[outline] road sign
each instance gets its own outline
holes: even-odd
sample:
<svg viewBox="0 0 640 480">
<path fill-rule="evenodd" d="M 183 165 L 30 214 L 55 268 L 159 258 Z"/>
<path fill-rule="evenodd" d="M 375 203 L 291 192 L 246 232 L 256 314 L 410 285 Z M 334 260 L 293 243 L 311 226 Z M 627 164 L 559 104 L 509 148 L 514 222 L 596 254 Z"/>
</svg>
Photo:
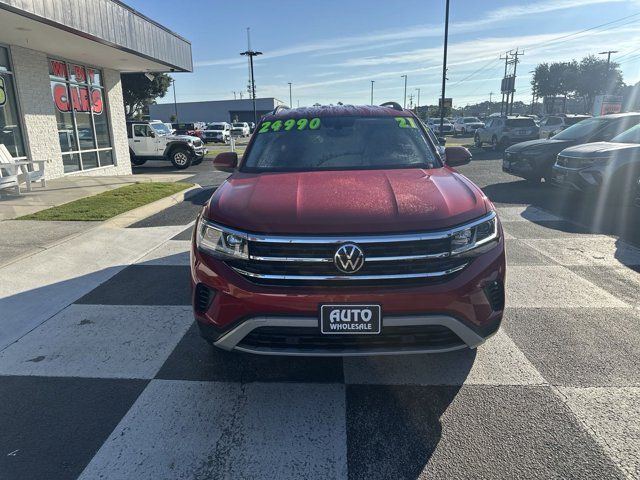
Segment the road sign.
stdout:
<svg viewBox="0 0 640 480">
<path fill-rule="evenodd" d="M 452 108 L 452 98 L 445 98 L 444 101 L 444 108 Z M 439 101 L 439 107 L 442 108 L 443 106 L 442 98 L 440 98 Z"/>
</svg>

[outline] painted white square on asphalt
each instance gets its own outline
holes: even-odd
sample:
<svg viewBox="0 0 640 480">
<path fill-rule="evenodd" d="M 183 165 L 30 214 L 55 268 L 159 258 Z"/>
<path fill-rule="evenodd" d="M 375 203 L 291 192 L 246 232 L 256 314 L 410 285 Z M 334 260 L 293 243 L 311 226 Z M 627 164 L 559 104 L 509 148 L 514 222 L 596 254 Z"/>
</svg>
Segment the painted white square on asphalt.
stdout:
<svg viewBox="0 0 640 480">
<path fill-rule="evenodd" d="M 0 352 L 0 374 L 78 377 L 127 378 L 153 378 L 193 322 L 193 315 L 190 307 L 171 306 L 137 306 L 71 305 L 19 340 Z"/>
<path fill-rule="evenodd" d="M 630 307 L 626 303 L 618 299 L 609 293 L 562 266 L 511 266 L 508 270 L 506 285 L 506 299 L 507 307 L 571 308 L 580 307 Z"/>
<path fill-rule="evenodd" d="M 567 405 L 573 412 L 588 428 L 601 447 L 626 474 L 630 478 L 640 478 L 640 387 L 597 387 L 579 388 L 559 387 L 560 393 L 565 397 Z"/>
<path fill-rule="evenodd" d="M 532 222 L 545 221 L 559 221 L 563 219 L 553 214 L 532 206 L 522 205 L 524 206 L 498 207 L 497 208 L 498 215 L 502 223 L 503 222 L 532 221 Z"/>
<path fill-rule="evenodd" d="M 589 237 L 574 237 L 559 239 L 534 239 L 524 240 L 525 243 L 550 257 L 562 265 L 570 266 L 585 265 L 617 266 L 624 265 L 640 265 L 640 249 L 625 242 L 608 236 L 596 235 Z"/>
<path fill-rule="evenodd" d="M 541 375 L 503 331 L 499 332 L 489 339 L 475 351 L 467 349 L 443 354 L 369 357 L 345 357 L 344 362 L 345 383 L 350 384 L 463 385 L 540 385 L 546 383 Z"/>
<path fill-rule="evenodd" d="M 191 241 L 169 240 L 150 252 L 142 258 L 137 261 L 136 264 L 151 265 L 166 265 L 189 266 L 189 260 Z"/>
<path fill-rule="evenodd" d="M 347 479 L 345 400 L 344 386 L 337 384 L 320 385 L 287 383 L 253 384 L 153 380 L 138 399 L 80 476 L 82 480 L 105 478 L 105 471 L 109 480 L 198 478 L 243 479 Z"/>
</svg>

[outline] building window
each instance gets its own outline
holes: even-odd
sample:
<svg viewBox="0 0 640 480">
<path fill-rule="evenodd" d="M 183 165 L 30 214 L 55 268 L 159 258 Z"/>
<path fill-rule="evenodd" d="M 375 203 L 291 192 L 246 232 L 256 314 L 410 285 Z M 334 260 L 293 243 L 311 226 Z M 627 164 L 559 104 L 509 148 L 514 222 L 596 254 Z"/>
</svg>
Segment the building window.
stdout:
<svg viewBox="0 0 640 480">
<path fill-rule="evenodd" d="M 0 47 L 0 143 L 4 144 L 13 157 L 22 159 L 26 158 L 25 153 L 20 117 L 17 105 L 14 81 L 8 48 Z"/>
<path fill-rule="evenodd" d="M 102 73 L 96 68 L 53 59 L 49 59 L 49 65 L 51 86 L 57 121 L 59 138 L 65 173 L 96 168 L 113 164 L 113 154 L 105 103 L 104 87 L 102 83 Z"/>
</svg>

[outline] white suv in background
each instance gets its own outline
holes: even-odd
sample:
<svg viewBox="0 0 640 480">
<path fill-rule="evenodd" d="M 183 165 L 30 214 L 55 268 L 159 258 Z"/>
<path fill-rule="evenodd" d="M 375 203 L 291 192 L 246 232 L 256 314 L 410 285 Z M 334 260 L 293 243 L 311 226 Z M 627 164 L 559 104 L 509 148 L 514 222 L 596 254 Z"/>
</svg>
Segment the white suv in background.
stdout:
<svg viewBox="0 0 640 480">
<path fill-rule="evenodd" d="M 547 139 L 559 133 L 568 127 L 588 118 L 592 118 L 588 115 L 551 115 L 541 120 L 539 128 L 539 139 Z"/>
<path fill-rule="evenodd" d="M 210 142 L 218 143 L 222 143 L 226 144 L 230 142 L 231 132 L 231 125 L 225 122 L 219 122 L 215 123 L 211 123 L 206 125 L 204 129 L 202 138 L 205 143 Z"/>
<path fill-rule="evenodd" d="M 464 135 L 467 134 L 473 135 L 477 129 L 485 126 L 485 124 L 476 117 L 459 117 L 455 122 L 453 126 L 453 130 L 454 136 L 460 134 Z"/>
<path fill-rule="evenodd" d="M 247 122 L 234 122 L 232 125 L 231 133 L 235 136 L 239 136 L 246 137 L 250 135 L 250 128 Z"/>
</svg>

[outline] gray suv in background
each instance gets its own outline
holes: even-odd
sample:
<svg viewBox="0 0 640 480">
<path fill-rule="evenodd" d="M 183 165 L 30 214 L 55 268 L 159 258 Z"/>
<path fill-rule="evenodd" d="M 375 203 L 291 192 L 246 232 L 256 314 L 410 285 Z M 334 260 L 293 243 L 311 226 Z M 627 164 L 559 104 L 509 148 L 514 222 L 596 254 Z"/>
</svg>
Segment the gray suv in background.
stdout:
<svg viewBox="0 0 640 480">
<path fill-rule="evenodd" d="M 552 115 L 543 119 L 540 123 L 539 138 L 543 139 L 550 138 L 565 129 L 577 123 L 590 117 L 590 115 Z"/>
<path fill-rule="evenodd" d="M 484 127 L 478 128 L 474 135 L 474 142 L 476 147 L 480 148 L 485 144 L 489 144 L 496 150 L 501 150 L 513 144 L 529 140 L 538 139 L 539 129 L 534 120 L 528 117 L 510 116 L 505 116 L 501 117 L 495 117 L 488 120 Z"/>
</svg>

